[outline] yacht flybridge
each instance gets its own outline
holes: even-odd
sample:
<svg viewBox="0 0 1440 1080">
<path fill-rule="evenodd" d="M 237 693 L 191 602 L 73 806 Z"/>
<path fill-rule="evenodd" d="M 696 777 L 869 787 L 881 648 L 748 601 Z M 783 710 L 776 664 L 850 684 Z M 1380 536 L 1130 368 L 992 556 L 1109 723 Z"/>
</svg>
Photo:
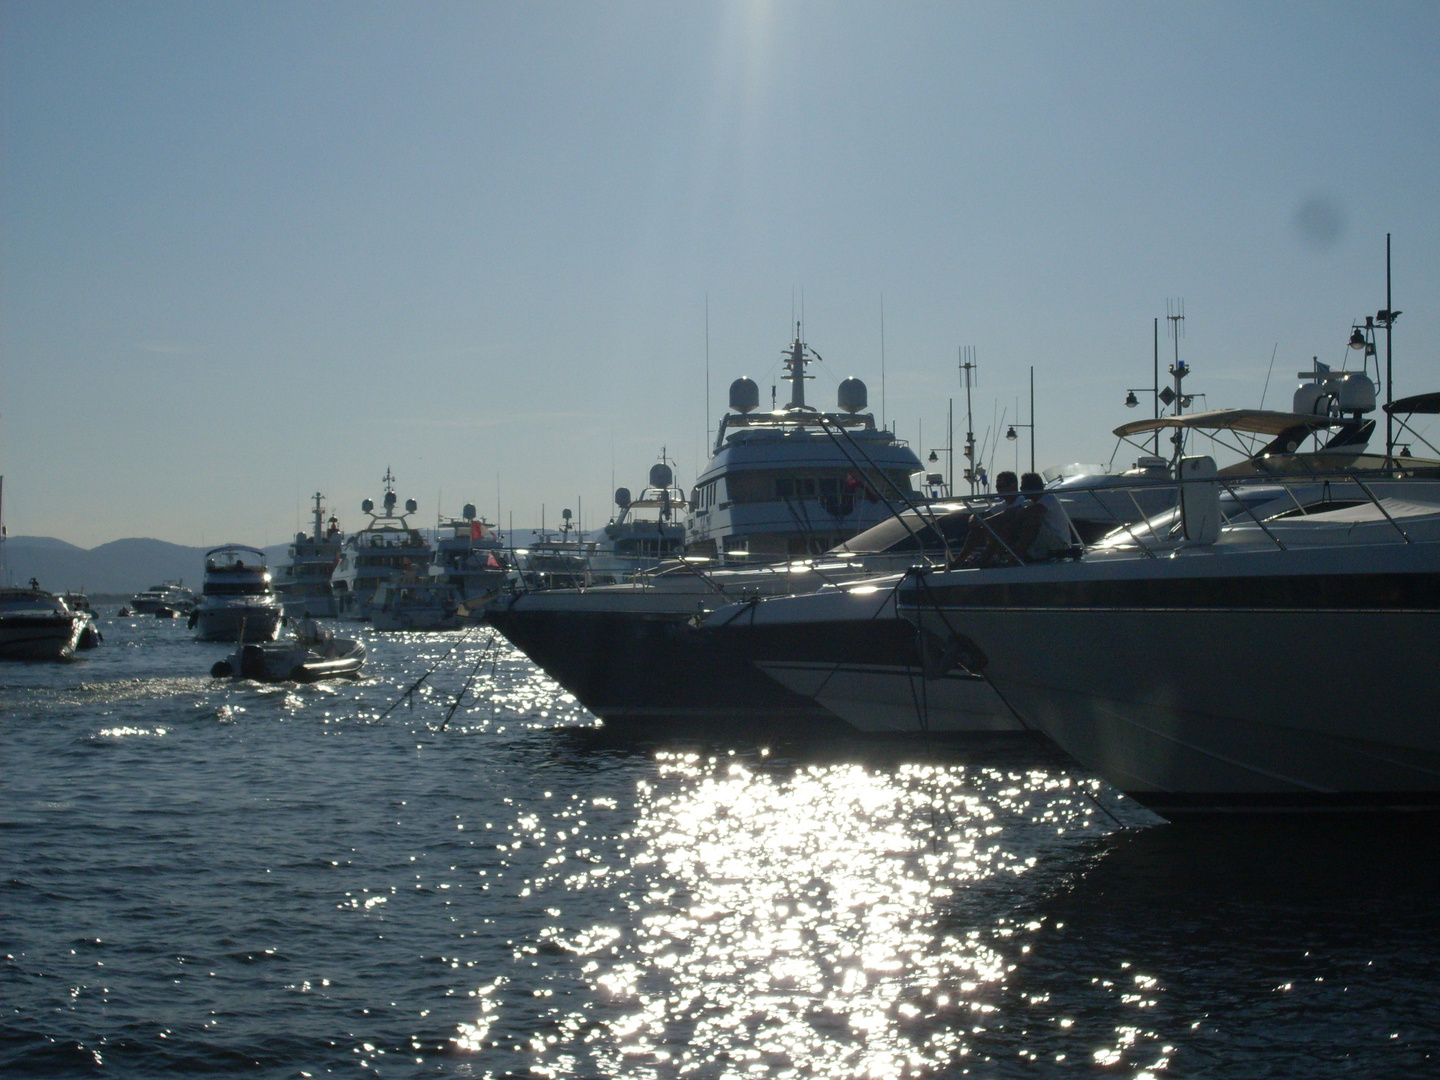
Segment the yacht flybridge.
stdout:
<svg viewBox="0 0 1440 1080">
<path fill-rule="evenodd" d="M 782 408 L 759 413 L 759 388 L 751 378 L 739 378 L 730 386 L 730 411 L 721 420 L 710 462 L 699 476 L 692 493 L 686 547 L 689 554 L 714 558 L 737 556 L 757 561 L 821 553 L 881 521 L 917 498 L 911 479 L 924 469 L 910 448 L 867 413 L 867 389 L 859 378 L 847 378 L 838 385 L 838 412 L 820 411 L 805 402 L 806 365 L 821 358 L 802 341 L 798 333 L 785 355 L 791 400 Z"/>
<path fill-rule="evenodd" d="M 366 620 L 371 617 L 371 602 L 380 582 L 407 573 L 426 573 L 431 563 L 432 549 L 420 531 L 409 524 L 408 517 L 419 509 L 414 499 L 406 500 L 404 513 L 397 513 L 393 474 L 388 468 L 383 481 L 382 511 L 377 514 L 372 499 L 364 499 L 360 509 L 370 517 L 369 524 L 347 538 L 330 581 L 338 617 L 347 619 Z"/>
</svg>

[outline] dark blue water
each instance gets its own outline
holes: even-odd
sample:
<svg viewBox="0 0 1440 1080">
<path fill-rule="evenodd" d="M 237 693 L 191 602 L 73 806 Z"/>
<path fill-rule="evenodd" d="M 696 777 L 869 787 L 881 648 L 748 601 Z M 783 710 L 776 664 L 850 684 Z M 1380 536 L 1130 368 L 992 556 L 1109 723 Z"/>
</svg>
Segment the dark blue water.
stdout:
<svg viewBox="0 0 1440 1080">
<path fill-rule="evenodd" d="M 519 655 L 475 631 L 439 668 L 413 707 L 378 714 L 458 640 L 455 635 L 371 636 L 370 677 L 358 684 L 264 687 L 206 677 L 225 647 L 194 644 L 180 621 L 105 620 L 106 644 L 73 664 L 0 666 L 0 1075 L 106 1075 L 666 1077 L 1136 1076 L 1407 1076 L 1440 1074 L 1440 832 L 1431 816 L 1220 817 L 1163 824 L 1041 747 L 1015 743 L 929 749 L 890 743 L 617 745 L 594 737 L 592 719 Z M 476 680 L 447 725 L 442 720 L 472 671 Z"/>
</svg>

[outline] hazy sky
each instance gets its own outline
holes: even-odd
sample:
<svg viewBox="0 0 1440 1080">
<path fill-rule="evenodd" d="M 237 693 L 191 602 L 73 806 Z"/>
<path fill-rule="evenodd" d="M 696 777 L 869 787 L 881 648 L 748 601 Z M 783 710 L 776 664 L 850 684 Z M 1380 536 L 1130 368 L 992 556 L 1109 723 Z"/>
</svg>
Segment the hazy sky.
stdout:
<svg viewBox="0 0 1440 1080">
<path fill-rule="evenodd" d="M 772 384 L 802 294 L 808 340 L 825 359 L 810 393 L 828 405 L 841 378 L 864 377 L 880 412 L 883 294 L 886 415 L 922 454 L 944 443 L 947 398 L 963 417 L 956 348 L 977 349 L 976 437 L 1036 379 L 1038 463 L 1109 460 L 1126 388 L 1150 384 L 1152 319 L 1183 296 L 1189 388 L 1212 406 L 1257 406 L 1275 352 L 1266 405 L 1283 408 L 1310 357 L 1340 365 L 1352 321 L 1385 305 L 1385 232 L 1394 233 L 1396 396 L 1440 388 L 1440 4 L 385 3 L 20 3 L 0 1 L 0 460 L 9 533 L 53 535 L 86 546 L 129 535 L 193 543 L 282 543 L 319 489 L 350 529 L 389 465 L 426 520 L 470 501 L 521 526 L 582 500 L 587 526 L 607 518 L 612 482 L 637 487 L 664 446 L 688 489 L 735 376 Z M 709 305 L 710 409 L 706 416 L 706 299 Z"/>
</svg>

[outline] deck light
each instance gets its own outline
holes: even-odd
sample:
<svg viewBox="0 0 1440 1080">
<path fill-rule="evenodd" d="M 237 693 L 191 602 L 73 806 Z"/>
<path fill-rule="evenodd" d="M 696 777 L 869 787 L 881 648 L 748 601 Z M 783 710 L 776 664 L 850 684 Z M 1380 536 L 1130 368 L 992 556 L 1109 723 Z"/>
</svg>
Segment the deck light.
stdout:
<svg viewBox="0 0 1440 1080">
<path fill-rule="evenodd" d="M 1124 403 L 1127 408 L 1134 408 L 1138 406 L 1138 400 L 1133 390 L 1127 393 Z"/>
</svg>

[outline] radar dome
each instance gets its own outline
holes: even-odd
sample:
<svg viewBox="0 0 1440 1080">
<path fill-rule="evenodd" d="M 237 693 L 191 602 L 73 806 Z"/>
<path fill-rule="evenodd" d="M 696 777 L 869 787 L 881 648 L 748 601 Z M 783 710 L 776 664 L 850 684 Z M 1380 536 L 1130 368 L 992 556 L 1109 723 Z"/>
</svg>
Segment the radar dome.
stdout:
<svg viewBox="0 0 1440 1080">
<path fill-rule="evenodd" d="M 868 402 L 867 388 L 864 382 L 858 378 L 850 377 L 840 383 L 838 389 L 838 404 L 840 409 L 851 414 L 856 413 L 865 408 Z"/>
<path fill-rule="evenodd" d="M 622 509 L 626 509 L 631 505 L 632 499 L 630 490 L 625 487 L 616 488 L 615 497 L 615 504 Z"/>
<path fill-rule="evenodd" d="M 673 473 L 669 465 L 662 462 L 651 466 L 649 477 L 650 486 L 660 488 L 668 488 L 673 480 Z"/>
<path fill-rule="evenodd" d="M 755 381 L 747 377 L 742 377 L 732 382 L 729 395 L 730 408 L 741 413 L 748 413 L 759 406 L 759 389 Z"/>
<path fill-rule="evenodd" d="M 417 501 L 413 499 L 407 499 L 405 505 L 405 509 L 407 513 L 413 513 L 417 511 L 418 507 Z"/>
<path fill-rule="evenodd" d="M 1310 414 L 1320 412 L 1320 403 L 1327 395 L 1323 384 L 1316 382 L 1307 382 L 1299 385 L 1295 391 L 1292 404 L 1292 411 L 1298 414 Z"/>
<path fill-rule="evenodd" d="M 572 517 L 572 511 L 568 508 L 562 509 L 562 517 L 565 521 L 569 521 Z"/>
<path fill-rule="evenodd" d="M 369 514 L 373 512 L 374 508 L 374 504 L 372 500 L 367 498 L 362 501 L 361 508 L 363 513 Z"/>
<path fill-rule="evenodd" d="M 1344 377 L 1340 384 L 1338 396 L 1338 405 L 1343 412 L 1360 413 L 1373 411 L 1376 406 L 1376 385 L 1364 374 L 1352 372 Z"/>
<path fill-rule="evenodd" d="M 387 510 L 393 509 L 394 505 L 396 504 L 397 498 L 394 492 L 386 492 L 383 501 Z"/>
<path fill-rule="evenodd" d="M 298 532 L 296 536 L 295 542 L 298 544 L 302 544 L 306 542 L 307 538 L 303 532 Z"/>
<path fill-rule="evenodd" d="M 462 515 L 465 520 L 474 520 L 476 516 L 476 509 L 474 505 L 467 503 L 463 508 Z"/>
</svg>

